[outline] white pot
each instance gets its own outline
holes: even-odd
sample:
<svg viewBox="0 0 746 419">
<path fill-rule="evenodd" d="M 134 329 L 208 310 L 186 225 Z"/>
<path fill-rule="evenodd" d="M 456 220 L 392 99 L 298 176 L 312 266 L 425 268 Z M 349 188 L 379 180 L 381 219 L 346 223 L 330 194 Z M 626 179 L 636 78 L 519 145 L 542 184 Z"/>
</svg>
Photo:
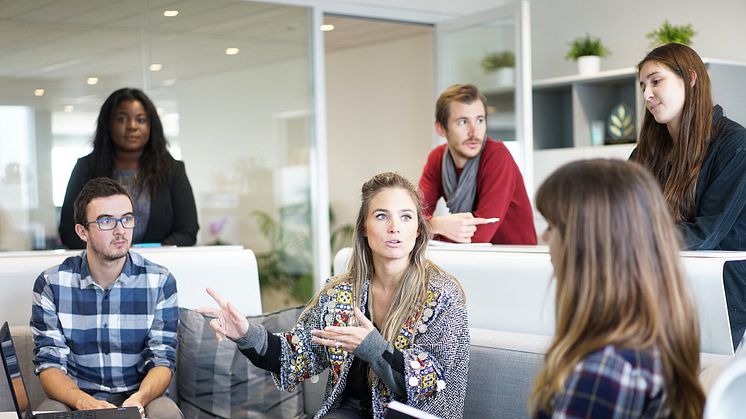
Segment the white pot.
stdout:
<svg viewBox="0 0 746 419">
<path fill-rule="evenodd" d="M 578 57 L 577 61 L 578 71 L 580 75 L 588 75 L 598 73 L 600 70 L 600 56 L 589 55 L 591 56 L 582 56 Z"/>
<path fill-rule="evenodd" d="M 494 72 L 495 79 L 495 86 L 513 86 L 515 78 L 515 69 L 511 67 L 504 67 L 499 69 Z"/>
</svg>

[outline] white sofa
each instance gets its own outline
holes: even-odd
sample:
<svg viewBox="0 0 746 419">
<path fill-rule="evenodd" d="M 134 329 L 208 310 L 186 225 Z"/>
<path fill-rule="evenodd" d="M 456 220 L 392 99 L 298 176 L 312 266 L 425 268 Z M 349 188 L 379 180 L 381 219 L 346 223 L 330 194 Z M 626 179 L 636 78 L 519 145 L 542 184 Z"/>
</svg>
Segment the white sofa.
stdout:
<svg viewBox="0 0 746 419">
<path fill-rule="evenodd" d="M 132 249 L 148 259 L 169 269 L 176 279 L 180 307 L 189 308 L 215 304 L 204 289 L 209 286 L 225 296 L 232 295 L 237 308 L 247 315 L 257 315 L 262 313 L 256 258 L 251 250 L 238 246 L 204 246 L 202 247 L 180 247 L 138 248 Z M 28 251 L 26 252 L 0 252 L 0 303 L 0 321 L 8 321 L 10 325 L 28 325 L 31 313 L 31 298 L 34 281 L 46 269 L 59 264 L 67 257 L 79 254 L 81 251 Z"/>
<path fill-rule="evenodd" d="M 431 246 L 428 250 L 428 257 L 459 280 L 466 292 L 470 326 L 474 327 L 507 332 L 547 336 L 554 335 L 554 299 L 555 291 L 550 257 L 546 246 L 486 246 L 480 244 L 470 245 Z M 723 283 L 723 264 L 730 260 L 746 259 L 746 252 L 713 252 L 681 252 L 681 260 L 693 291 L 699 313 L 701 336 L 701 351 L 705 353 L 728 355 L 733 355 L 732 343 Z M 347 248 L 339 251 L 334 260 L 334 272 L 345 271 L 352 249 Z"/>
</svg>

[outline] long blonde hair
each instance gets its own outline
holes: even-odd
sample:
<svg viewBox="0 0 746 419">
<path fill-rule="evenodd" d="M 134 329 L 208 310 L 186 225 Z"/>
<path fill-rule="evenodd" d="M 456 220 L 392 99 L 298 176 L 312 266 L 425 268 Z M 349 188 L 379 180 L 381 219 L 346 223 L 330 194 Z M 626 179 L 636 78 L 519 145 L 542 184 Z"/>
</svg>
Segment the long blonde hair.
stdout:
<svg viewBox="0 0 746 419">
<path fill-rule="evenodd" d="M 365 226 L 370 208 L 370 202 L 382 190 L 390 188 L 402 189 L 407 192 L 415 204 L 417 213 L 417 235 L 414 247 L 409 256 L 409 264 L 403 274 L 397 291 L 391 303 L 389 312 L 384 323 L 379 326 L 382 336 L 389 341 L 394 341 L 406 320 L 417 313 L 426 300 L 429 283 L 428 269 L 440 270 L 437 266 L 425 258 L 425 253 L 431 234 L 430 229 L 424 218 L 419 195 L 412 183 L 397 173 L 387 172 L 376 175 L 362 186 L 362 200 L 355 227 L 353 250 L 347 273 L 336 277 L 329 281 L 321 291 L 323 293 L 342 282 L 352 282 L 354 302 L 358 304 L 365 281 L 369 280 L 374 274 L 373 256 L 365 234 Z M 306 307 L 304 314 L 318 303 L 319 293 Z"/>
<path fill-rule="evenodd" d="M 637 163 L 598 159 L 571 163 L 558 169 L 540 187 L 536 196 L 536 206 L 559 238 L 552 255 L 557 286 L 556 301 L 556 334 L 545 357 L 545 364 L 536 378 L 530 400 L 532 412 L 551 409 L 552 396 L 560 392 L 572 368 L 588 354 L 609 345 L 642 350 L 657 347 L 660 352 L 668 404 L 675 418 L 702 417 L 704 394 L 698 380 L 699 360 L 699 327 L 695 306 L 678 261 L 679 241 L 665 201 L 654 178 Z"/>
</svg>

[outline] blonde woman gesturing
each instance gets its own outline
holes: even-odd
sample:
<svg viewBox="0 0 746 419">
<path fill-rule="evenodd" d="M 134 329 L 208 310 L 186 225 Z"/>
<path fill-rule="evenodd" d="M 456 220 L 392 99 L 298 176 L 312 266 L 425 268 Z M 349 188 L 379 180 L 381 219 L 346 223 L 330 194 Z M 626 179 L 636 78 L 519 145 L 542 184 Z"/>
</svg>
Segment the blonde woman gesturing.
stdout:
<svg viewBox="0 0 746 419">
<path fill-rule="evenodd" d="M 328 368 L 329 379 L 323 404 L 315 418 L 383 418 L 389 401 L 396 400 L 440 417 L 461 418 L 463 414 L 469 354 L 469 331 L 463 291 L 456 279 L 445 273 L 423 256 L 430 236 L 416 189 L 409 181 L 395 173 L 384 173 L 375 176 L 362 186 L 362 203 L 357 219 L 353 252 L 348 272 L 330 279 L 320 292 L 310 301 L 293 329 L 276 335 L 267 333 L 261 326 L 251 324 L 227 302 L 210 290 L 220 309 L 205 308 L 197 310 L 215 318 L 211 323 L 217 334 L 236 341 L 240 350 L 257 366 L 272 372 L 280 389 L 288 389 Z"/>
</svg>

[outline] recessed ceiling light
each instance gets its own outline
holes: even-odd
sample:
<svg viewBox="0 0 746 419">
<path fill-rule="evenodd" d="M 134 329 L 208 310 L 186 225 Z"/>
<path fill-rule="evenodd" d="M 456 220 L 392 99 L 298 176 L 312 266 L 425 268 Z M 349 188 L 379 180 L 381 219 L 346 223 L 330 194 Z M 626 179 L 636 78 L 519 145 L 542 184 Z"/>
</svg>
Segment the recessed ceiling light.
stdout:
<svg viewBox="0 0 746 419">
<path fill-rule="evenodd" d="M 168 17 L 174 17 L 178 15 L 180 11 L 176 10 L 166 10 L 163 12 L 163 16 Z"/>
<path fill-rule="evenodd" d="M 156 63 L 152 63 L 154 64 L 150 64 L 149 69 L 152 72 L 156 72 L 161 70 L 162 68 L 162 64 Z"/>
<path fill-rule="evenodd" d="M 34 95 L 38 97 L 40 97 L 44 95 L 45 93 L 45 89 L 39 88 L 34 90 Z"/>
<path fill-rule="evenodd" d="M 164 111 L 164 108 L 162 107 L 157 107 L 156 110 L 159 115 L 162 115 Z"/>
<path fill-rule="evenodd" d="M 89 77 L 86 82 L 89 85 L 94 85 L 98 83 L 99 79 L 96 77 Z"/>
<path fill-rule="evenodd" d="M 167 79 L 162 82 L 163 86 L 172 86 L 176 84 L 176 79 Z"/>
<path fill-rule="evenodd" d="M 227 55 L 237 55 L 240 51 L 240 49 L 235 47 L 228 47 L 230 48 L 226 48 L 225 53 Z"/>
<path fill-rule="evenodd" d="M 330 24 L 323 24 L 320 26 L 320 30 L 325 32 L 334 30 L 334 25 Z"/>
<path fill-rule="evenodd" d="M 65 111 L 63 112 L 69 113 L 73 111 L 74 110 L 74 106 L 72 105 L 65 105 L 63 109 Z"/>
</svg>

